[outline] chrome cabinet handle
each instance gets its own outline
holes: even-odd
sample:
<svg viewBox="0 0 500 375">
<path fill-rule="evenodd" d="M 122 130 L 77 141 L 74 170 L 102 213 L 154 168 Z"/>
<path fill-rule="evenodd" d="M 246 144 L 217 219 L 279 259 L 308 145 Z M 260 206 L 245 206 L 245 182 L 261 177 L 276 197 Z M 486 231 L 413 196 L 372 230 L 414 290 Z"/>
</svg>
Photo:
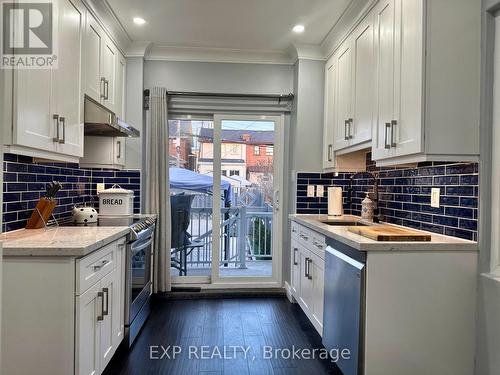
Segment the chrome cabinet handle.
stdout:
<svg viewBox="0 0 500 375">
<path fill-rule="evenodd" d="M 308 266 L 312 263 L 312 259 L 308 258 L 308 264 L 307 268 L 308 270 L 308 274 L 307 276 L 309 280 L 312 280 L 312 276 L 310 272 L 310 267 Z"/>
<path fill-rule="evenodd" d="M 323 249 L 323 245 L 318 241 L 314 241 L 313 245 L 314 243 L 314 247 L 315 246 L 320 249 Z"/>
<path fill-rule="evenodd" d="M 307 240 L 309 239 L 309 237 L 304 235 L 304 234 L 301 233 L 300 236 L 302 239 Z"/>
<path fill-rule="evenodd" d="M 296 248 L 292 249 L 294 250 L 293 253 L 293 265 L 298 265 L 298 262 L 296 260 L 296 252 L 299 250 Z"/>
<path fill-rule="evenodd" d="M 308 278 L 308 259 L 307 257 L 303 260 L 305 261 L 304 266 L 305 273 L 304 274 L 305 277 Z"/>
<path fill-rule="evenodd" d="M 390 139 L 391 143 L 391 147 L 396 147 L 396 143 L 394 139 L 394 128 L 397 124 L 397 120 L 392 120 L 391 123 L 391 137 Z"/>
<path fill-rule="evenodd" d="M 94 271 L 98 271 L 103 268 L 106 264 L 110 263 L 110 259 L 102 261 L 100 264 L 96 265 L 94 265 Z"/>
<path fill-rule="evenodd" d="M 104 99 L 107 100 L 109 99 L 109 80 L 105 80 L 104 85 L 105 83 L 105 95 Z"/>
<path fill-rule="evenodd" d="M 332 162 L 333 158 L 332 156 L 333 146 L 334 145 L 330 144 L 328 146 L 328 161 L 331 162 Z"/>
<path fill-rule="evenodd" d="M 344 125 L 344 129 L 345 133 L 344 138 L 345 140 L 349 140 L 348 129 L 349 125 L 349 121 L 350 120 L 346 119 Z"/>
<path fill-rule="evenodd" d="M 65 143 L 65 117 L 59 117 L 59 121 L 62 125 L 63 136 L 61 141 L 60 139 L 59 141 L 60 145 Z"/>
<path fill-rule="evenodd" d="M 104 318 L 104 294 L 103 292 L 99 292 L 97 293 L 98 299 L 100 296 L 101 300 L 101 314 L 97 316 L 97 321 L 102 321 Z"/>
<path fill-rule="evenodd" d="M 348 120 L 348 136 L 347 134 L 348 139 L 352 139 L 353 137 L 352 132 L 352 128 L 353 120 L 354 119 L 350 118 Z"/>
<path fill-rule="evenodd" d="M 118 153 L 117 158 L 120 159 L 121 157 L 121 141 L 117 141 L 118 151 Z"/>
<path fill-rule="evenodd" d="M 56 137 L 53 138 L 53 142 L 59 142 L 60 140 L 59 122 L 59 116 L 58 114 L 54 114 L 53 116 L 53 120 L 55 120 L 56 128 Z"/>
<path fill-rule="evenodd" d="M 391 124 L 390 122 L 386 122 L 385 125 L 385 136 L 384 145 L 385 149 L 390 149 L 392 145 L 388 144 L 388 130 L 392 129 L 391 128 Z"/>
<path fill-rule="evenodd" d="M 292 232 L 295 233 L 296 233 L 296 229 L 294 228 L 292 228 Z"/>
<path fill-rule="evenodd" d="M 101 99 L 106 99 L 105 90 L 106 81 L 105 77 L 101 77 L 101 81 L 100 88 L 101 93 L 100 95 Z"/>
<path fill-rule="evenodd" d="M 103 309 L 102 315 L 105 316 L 109 314 L 109 289 L 107 288 L 103 288 L 102 290 L 105 295 L 106 299 L 105 297 L 106 302 L 105 304 L 106 308 L 105 310 Z"/>
</svg>

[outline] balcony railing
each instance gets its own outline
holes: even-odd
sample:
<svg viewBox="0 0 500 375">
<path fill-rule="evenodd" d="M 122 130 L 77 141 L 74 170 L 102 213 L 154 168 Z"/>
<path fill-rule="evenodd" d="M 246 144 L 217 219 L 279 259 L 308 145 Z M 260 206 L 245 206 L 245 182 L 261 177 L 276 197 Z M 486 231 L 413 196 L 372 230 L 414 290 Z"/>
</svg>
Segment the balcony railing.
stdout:
<svg viewBox="0 0 500 375">
<path fill-rule="evenodd" d="M 221 222 L 219 226 L 221 233 L 221 238 L 219 258 L 219 266 L 226 267 L 246 268 L 247 261 L 264 260 L 272 260 L 272 207 L 265 205 L 261 207 L 248 207 L 240 206 L 221 209 Z M 212 219 L 213 208 L 209 207 L 197 207 L 193 204 L 191 211 L 189 232 L 194 240 L 202 241 L 203 246 L 195 249 L 187 256 L 187 269 L 200 268 L 210 268 L 212 260 L 212 240 L 213 236 Z"/>
</svg>

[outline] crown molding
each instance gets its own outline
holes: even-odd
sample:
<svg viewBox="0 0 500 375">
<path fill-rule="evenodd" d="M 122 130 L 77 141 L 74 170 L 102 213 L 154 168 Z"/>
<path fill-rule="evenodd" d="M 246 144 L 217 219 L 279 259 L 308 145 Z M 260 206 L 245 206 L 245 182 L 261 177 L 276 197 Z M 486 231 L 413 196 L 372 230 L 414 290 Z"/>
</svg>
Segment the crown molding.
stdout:
<svg viewBox="0 0 500 375">
<path fill-rule="evenodd" d="M 130 43 L 125 53 L 125 57 L 140 57 L 144 58 L 149 52 L 152 46 L 152 42 L 146 41 L 132 41 L 134 42 Z"/>
<path fill-rule="evenodd" d="M 289 55 L 288 51 L 270 50 L 237 49 L 221 48 L 195 47 L 183 47 L 158 44 L 153 44 L 146 55 L 144 59 L 154 61 L 181 61 L 204 62 L 237 63 L 277 64 L 281 64 L 290 65 L 294 64 L 296 59 Z"/>
<path fill-rule="evenodd" d="M 113 42 L 124 55 L 127 50 L 132 41 L 130 37 L 114 12 L 109 4 L 107 0 L 82 0 L 86 7 L 100 25 L 105 31 Z"/>
<path fill-rule="evenodd" d="M 290 54 L 297 60 L 310 60 L 325 61 L 326 59 L 324 55 L 323 51 L 320 45 L 308 44 L 295 44 L 289 49 L 291 50 Z"/>
<path fill-rule="evenodd" d="M 352 0 L 349 5 L 325 37 L 321 43 L 322 53 L 326 59 L 328 59 L 362 20 L 371 10 L 379 0 Z"/>
</svg>

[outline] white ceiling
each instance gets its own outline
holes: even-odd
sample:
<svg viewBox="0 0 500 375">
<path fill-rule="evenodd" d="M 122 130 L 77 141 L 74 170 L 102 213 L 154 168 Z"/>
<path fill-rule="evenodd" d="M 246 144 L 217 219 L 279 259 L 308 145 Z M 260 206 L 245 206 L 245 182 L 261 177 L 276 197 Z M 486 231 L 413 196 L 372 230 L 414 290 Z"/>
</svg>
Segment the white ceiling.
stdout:
<svg viewBox="0 0 500 375">
<path fill-rule="evenodd" d="M 106 0 L 133 41 L 148 41 L 169 46 L 190 47 L 217 48 L 281 51 L 287 49 L 292 43 L 305 44 L 320 44 L 352 0 L 141 0 Z M 292 32 L 292 27 L 299 23 L 306 27 L 305 33 L 299 35 Z M 142 17 L 148 22 L 141 26 L 133 24 L 132 17 Z"/>
</svg>

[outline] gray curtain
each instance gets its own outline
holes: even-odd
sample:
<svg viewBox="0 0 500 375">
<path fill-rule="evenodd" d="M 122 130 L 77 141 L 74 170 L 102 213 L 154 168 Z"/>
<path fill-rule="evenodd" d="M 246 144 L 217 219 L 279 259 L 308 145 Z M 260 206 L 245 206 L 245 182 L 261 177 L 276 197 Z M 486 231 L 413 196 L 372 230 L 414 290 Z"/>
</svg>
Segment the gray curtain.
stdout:
<svg viewBox="0 0 500 375">
<path fill-rule="evenodd" d="M 146 130 L 146 148 L 145 189 L 146 194 L 145 205 L 145 212 L 157 214 L 158 220 L 155 239 L 156 249 L 154 256 L 154 292 L 170 291 L 171 287 L 170 272 L 170 249 L 171 237 L 170 223 L 169 172 L 168 157 L 169 153 L 168 146 L 168 127 L 167 90 L 163 88 L 151 88 L 150 93 L 150 107 L 147 113 Z"/>
</svg>

